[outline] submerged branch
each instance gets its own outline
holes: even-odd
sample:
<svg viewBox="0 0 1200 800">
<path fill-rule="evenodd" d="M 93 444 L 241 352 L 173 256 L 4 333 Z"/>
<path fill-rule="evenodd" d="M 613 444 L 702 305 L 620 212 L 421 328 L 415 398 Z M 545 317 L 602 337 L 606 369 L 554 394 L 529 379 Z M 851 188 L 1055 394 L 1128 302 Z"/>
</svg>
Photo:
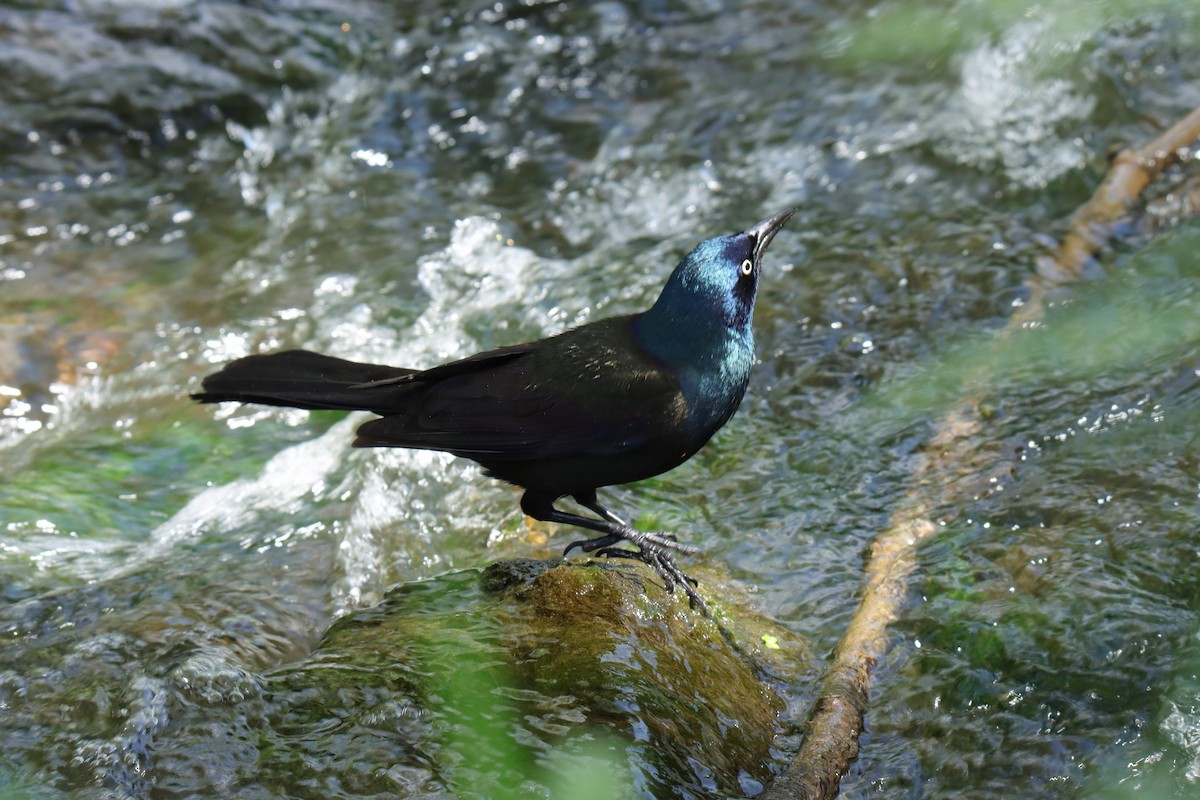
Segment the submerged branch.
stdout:
<svg viewBox="0 0 1200 800">
<path fill-rule="evenodd" d="M 1142 192 L 1168 168 L 1179 160 L 1180 154 L 1200 137 L 1200 106 L 1150 143 L 1137 150 L 1123 149 L 1112 159 L 1107 175 L 1090 200 L 1073 215 L 1069 230 L 1056 252 L 1038 259 L 1038 271 L 1042 281 L 1053 285 L 1072 282 L 1081 278 L 1085 266 L 1107 245 L 1113 226 L 1129 212 L 1131 204 L 1139 198 Z"/>
<path fill-rule="evenodd" d="M 872 670 L 889 646 L 887 627 L 898 617 L 908 593 L 908 578 L 917 566 L 918 545 L 948 521 L 938 511 L 954 507 L 986 487 L 1000 460 L 991 447 L 981 441 L 983 394 L 971 394 L 956 402 L 943 417 L 915 474 L 906 499 L 871 545 L 859 606 L 835 650 L 821 692 L 809 715 L 800 749 L 787 770 L 762 797 L 767 798 L 832 798 L 837 794 L 840 780 L 856 757 L 867 706 Z M 998 335 L 1006 336 L 1042 315 L 1045 292 L 1054 286 L 1080 280 L 1086 266 L 1105 248 L 1117 223 L 1127 216 L 1142 192 L 1179 159 L 1182 152 L 1200 138 L 1200 106 L 1152 142 L 1137 150 L 1123 150 L 1112 161 L 1107 175 L 1090 200 L 1074 214 L 1069 230 L 1055 253 L 1038 261 L 1038 273 L 1030 281 L 1030 300 L 1015 312 Z"/>
</svg>

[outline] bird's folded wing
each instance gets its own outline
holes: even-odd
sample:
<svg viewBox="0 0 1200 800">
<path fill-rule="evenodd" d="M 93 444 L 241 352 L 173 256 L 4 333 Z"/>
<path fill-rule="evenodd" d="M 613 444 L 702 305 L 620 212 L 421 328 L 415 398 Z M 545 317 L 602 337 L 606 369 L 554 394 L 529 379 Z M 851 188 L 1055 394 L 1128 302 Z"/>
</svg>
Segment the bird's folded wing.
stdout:
<svg viewBox="0 0 1200 800">
<path fill-rule="evenodd" d="M 564 458 L 583 455 L 612 455 L 640 448 L 665 431 L 677 430 L 688 412 L 677 382 L 665 373 L 613 363 L 597 374 L 570 375 L 545 364 L 547 360 L 508 353 L 499 358 L 481 359 L 477 357 L 435 368 L 415 377 L 411 394 L 404 398 L 406 408 L 360 426 L 355 446 L 398 446 L 441 450 L 490 461 Z M 440 380 L 428 380 L 429 373 L 441 372 Z"/>
<path fill-rule="evenodd" d="M 360 389 L 372 389 L 409 383 L 434 382 L 458 375 L 475 372 L 485 368 L 493 368 L 504 362 L 529 353 L 536 342 L 504 347 L 480 353 L 461 359 L 424 370 L 406 370 L 401 374 L 361 383 L 351 388 Z"/>
</svg>

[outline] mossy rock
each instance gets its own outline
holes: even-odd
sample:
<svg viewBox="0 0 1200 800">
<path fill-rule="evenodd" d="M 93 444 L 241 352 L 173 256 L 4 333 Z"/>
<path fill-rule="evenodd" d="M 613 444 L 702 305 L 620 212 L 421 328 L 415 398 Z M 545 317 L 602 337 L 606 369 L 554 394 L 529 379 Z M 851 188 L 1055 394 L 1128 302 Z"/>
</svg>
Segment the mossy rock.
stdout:
<svg viewBox="0 0 1200 800">
<path fill-rule="evenodd" d="M 600 758 L 609 794 L 743 793 L 768 779 L 780 699 L 764 677 L 806 669 L 804 649 L 775 626 L 728 600 L 712 602 L 715 621 L 690 609 L 682 593 L 666 594 L 654 573 L 637 563 L 521 560 L 495 563 L 482 572 L 456 573 L 394 589 L 381 604 L 337 622 L 308 661 L 286 671 L 286 683 L 311 701 L 313 712 L 329 708 L 331 692 L 350 705 L 367 704 L 351 716 L 379 718 L 380 692 L 402 695 L 404 727 L 416 759 L 403 770 L 411 777 L 420 764 L 439 764 L 428 779 L 445 782 L 458 795 L 495 796 L 555 793 L 552 786 L 579 788 L 568 764 Z M 704 586 L 721 585 L 705 575 Z"/>
</svg>

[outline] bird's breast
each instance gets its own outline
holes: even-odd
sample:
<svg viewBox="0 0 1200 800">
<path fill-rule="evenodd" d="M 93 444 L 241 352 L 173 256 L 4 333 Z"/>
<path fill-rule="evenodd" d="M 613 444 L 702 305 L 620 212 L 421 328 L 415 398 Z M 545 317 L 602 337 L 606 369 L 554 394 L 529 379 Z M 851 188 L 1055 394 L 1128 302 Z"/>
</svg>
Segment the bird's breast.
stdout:
<svg viewBox="0 0 1200 800">
<path fill-rule="evenodd" d="M 722 349 L 718 357 L 705 360 L 693 369 L 686 369 L 680 372 L 680 387 L 688 406 L 687 423 L 693 435 L 710 437 L 728 421 L 739 407 L 748 385 L 753 356 L 752 346 L 743 347 L 734 342 L 730 347 Z"/>
</svg>

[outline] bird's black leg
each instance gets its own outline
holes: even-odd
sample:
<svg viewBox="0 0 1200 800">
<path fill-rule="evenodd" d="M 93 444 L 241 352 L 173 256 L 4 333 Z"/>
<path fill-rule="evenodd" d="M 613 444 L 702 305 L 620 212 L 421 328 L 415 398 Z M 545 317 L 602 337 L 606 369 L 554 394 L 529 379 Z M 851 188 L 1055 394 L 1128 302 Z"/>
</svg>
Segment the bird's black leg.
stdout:
<svg viewBox="0 0 1200 800">
<path fill-rule="evenodd" d="M 672 534 L 638 531 L 598 503 L 594 492 L 571 495 L 581 504 L 605 518 L 595 519 L 561 511 L 554 507 L 555 498 L 526 491 L 520 503 L 523 512 L 537 520 L 577 526 L 604 534 L 595 538 L 573 542 L 564 550 L 564 556 L 577 547 L 586 553 L 595 553 L 609 557 L 630 558 L 642 561 L 652 567 L 661 577 L 668 592 L 672 592 L 677 584 L 683 587 L 691 606 L 708 615 L 707 607 L 693 587 L 697 585 L 697 581 L 684 573 L 676 566 L 669 550 L 676 549 L 690 553 L 697 552 L 696 548 L 680 545 Z M 628 541 L 638 547 L 638 551 L 625 550 L 614 546 L 622 541 Z"/>
</svg>

